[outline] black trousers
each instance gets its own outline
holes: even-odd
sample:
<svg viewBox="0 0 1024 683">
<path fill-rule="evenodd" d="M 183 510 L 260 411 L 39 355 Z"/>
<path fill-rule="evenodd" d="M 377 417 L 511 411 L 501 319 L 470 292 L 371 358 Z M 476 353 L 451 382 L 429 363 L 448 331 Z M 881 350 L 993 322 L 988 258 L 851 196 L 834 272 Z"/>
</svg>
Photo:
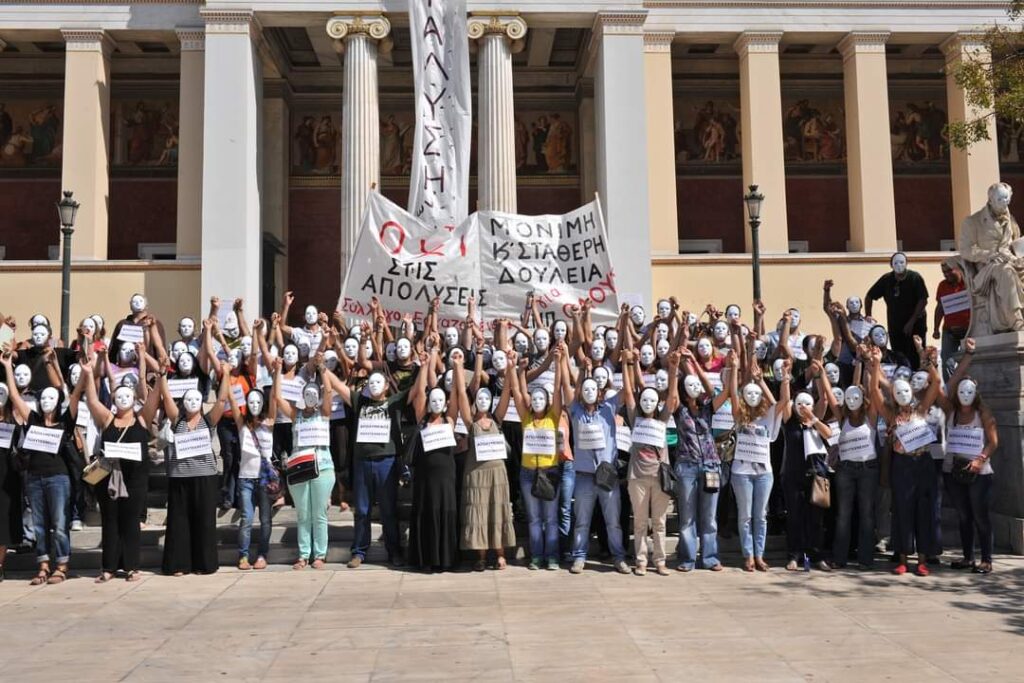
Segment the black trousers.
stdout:
<svg viewBox="0 0 1024 683">
<path fill-rule="evenodd" d="M 800 562 L 805 554 L 813 561 L 825 560 L 830 553 L 824 552 L 822 509 L 811 504 L 810 499 L 811 478 L 807 476 L 807 466 L 801 457 L 789 457 L 788 453 L 783 465 L 782 487 L 786 508 L 786 542 L 788 559 Z"/>
<path fill-rule="evenodd" d="M 167 526 L 162 567 L 164 574 L 185 573 L 215 573 L 218 567 L 216 524 L 216 512 L 219 494 L 219 475 L 209 475 L 200 477 L 168 478 Z"/>
<path fill-rule="evenodd" d="M 140 569 L 140 553 L 141 533 L 139 519 L 146 507 L 146 497 L 148 473 L 144 469 L 125 478 L 125 485 L 128 492 L 128 498 L 111 499 L 107 488 L 107 478 L 93 489 L 98 501 L 101 514 L 101 567 L 104 572 L 114 573 L 119 569 L 129 572 Z"/>
<path fill-rule="evenodd" d="M 240 459 L 240 440 L 236 425 L 232 419 L 220 420 L 217 426 L 217 432 L 221 447 L 221 456 L 223 460 L 223 469 L 220 481 L 220 501 L 223 506 L 237 507 L 237 484 Z"/>
</svg>

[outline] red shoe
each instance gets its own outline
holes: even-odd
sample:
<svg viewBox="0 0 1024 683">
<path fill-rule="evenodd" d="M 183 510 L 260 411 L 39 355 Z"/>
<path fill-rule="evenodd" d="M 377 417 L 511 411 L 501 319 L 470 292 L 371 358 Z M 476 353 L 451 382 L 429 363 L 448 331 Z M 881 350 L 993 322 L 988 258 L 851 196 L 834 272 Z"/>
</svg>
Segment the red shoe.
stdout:
<svg viewBox="0 0 1024 683">
<path fill-rule="evenodd" d="M 918 563 L 915 572 L 918 576 L 922 576 L 922 577 L 930 575 L 930 571 L 927 565 L 923 563 Z"/>
<path fill-rule="evenodd" d="M 904 575 L 907 571 L 907 567 L 905 563 L 900 563 L 892 570 L 894 575 Z"/>
</svg>

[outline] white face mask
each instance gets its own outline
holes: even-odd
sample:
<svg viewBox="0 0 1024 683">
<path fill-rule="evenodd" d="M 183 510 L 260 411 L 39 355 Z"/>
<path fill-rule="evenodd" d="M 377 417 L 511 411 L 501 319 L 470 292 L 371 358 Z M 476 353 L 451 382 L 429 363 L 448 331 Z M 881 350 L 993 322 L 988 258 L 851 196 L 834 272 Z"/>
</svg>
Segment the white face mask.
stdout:
<svg viewBox="0 0 1024 683">
<path fill-rule="evenodd" d="M 392 342 L 385 345 L 385 359 L 389 362 L 393 362 L 397 359 L 396 350 L 396 344 Z"/>
<path fill-rule="evenodd" d="M 835 386 L 831 388 L 834 399 L 838 405 L 842 405 L 844 398 L 844 392 L 839 386 Z"/>
<path fill-rule="evenodd" d="M 361 327 L 355 326 L 349 332 L 350 336 L 354 338 L 358 341 L 361 341 L 361 337 L 362 331 Z"/>
<path fill-rule="evenodd" d="M 428 408 L 430 413 L 434 415 L 438 415 L 445 412 L 447 400 L 445 392 L 437 388 L 430 391 L 428 399 Z"/>
<path fill-rule="evenodd" d="M 178 358 L 189 349 L 183 341 L 177 341 L 172 344 L 170 353 L 170 357 L 173 362 L 177 362 Z"/>
<path fill-rule="evenodd" d="M 667 325 L 661 322 L 656 329 L 656 340 L 667 340 L 669 333 L 669 329 Z"/>
<path fill-rule="evenodd" d="M 72 365 L 69 369 L 69 377 L 71 384 L 72 388 L 78 385 L 79 381 L 81 377 L 81 366 L 77 363 Z"/>
<path fill-rule="evenodd" d="M 730 321 L 738 321 L 740 317 L 741 313 L 740 308 L 735 305 L 730 305 L 726 307 L 725 315 L 726 319 Z"/>
<path fill-rule="evenodd" d="M 640 306 L 634 306 L 631 310 L 630 314 L 630 318 L 633 323 L 637 326 L 641 326 L 644 322 L 645 317 L 645 313 L 644 309 Z"/>
<path fill-rule="evenodd" d="M 412 349 L 410 341 L 406 338 L 400 338 L 395 345 L 395 354 L 397 359 L 403 361 L 407 361 L 411 356 Z"/>
<path fill-rule="evenodd" d="M 363 343 L 365 350 L 365 355 L 367 359 L 373 359 L 373 345 L 371 340 L 367 339 Z"/>
<path fill-rule="evenodd" d="M 830 384 L 834 386 L 838 385 L 840 380 L 840 368 L 835 363 L 826 363 L 824 367 L 825 373 Z"/>
<path fill-rule="evenodd" d="M 137 294 L 130 298 L 130 309 L 134 315 L 143 312 L 146 308 L 146 300 L 144 296 Z"/>
<path fill-rule="evenodd" d="M 977 384 L 973 381 L 968 379 L 960 382 L 957 388 L 957 398 L 961 406 L 972 406 L 976 400 L 977 394 Z"/>
<path fill-rule="evenodd" d="M 535 347 L 539 353 L 545 353 L 549 347 L 549 336 L 546 329 L 538 329 L 534 334 L 534 343 Z"/>
<path fill-rule="evenodd" d="M 567 324 L 563 321 L 556 321 L 553 327 L 553 332 L 555 340 L 560 342 L 565 340 L 567 333 Z"/>
<path fill-rule="evenodd" d="M 30 328 L 38 326 L 43 326 L 45 327 L 49 325 L 49 321 L 43 314 L 37 314 L 32 316 L 29 322 L 30 324 Z"/>
<path fill-rule="evenodd" d="M 452 391 L 454 379 L 454 375 L 452 370 L 449 370 L 444 373 L 443 378 L 443 382 L 444 390 L 449 393 Z"/>
<path fill-rule="evenodd" d="M 851 386 L 844 391 L 844 402 L 847 409 L 851 411 L 857 411 L 863 406 L 863 392 L 859 387 Z"/>
<path fill-rule="evenodd" d="M 194 358 L 191 353 L 182 353 L 177 360 L 177 368 L 180 374 L 187 376 L 191 374 L 194 366 Z"/>
<path fill-rule="evenodd" d="M 531 393 L 531 408 L 534 413 L 544 413 L 547 411 L 548 403 L 548 399 L 546 391 L 539 389 Z"/>
<path fill-rule="evenodd" d="M 758 339 L 754 343 L 754 350 L 756 358 L 761 361 L 765 360 L 767 356 L 768 347 L 764 342 Z"/>
<path fill-rule="evenodd" d="M 688 397 L 695 399 L 700 397 L 703 393 L 703 386 L 699 378 L 694 375 L 687 375 L 684 380 L 684 389 Z"/>
<path fill-rule="evenodd" d="M 870 336 L 871 340 L 877 347 L 884 348 L 886 347 L 888 339 L 885 329 L 880 326 L 877 326 L 871 329 Z"/>
<path fill-rule="evenodd" d="M 367 383 L 367 387 L 371 396 L 376 399 L 383 397 L 386 385 L 386 381 L 383 375 L 379 373 L 374 373 L 370 375 Z"/>
<path fill-rule="evenodd" d="M 486 413 L 491 410 L 493 399 L 491 392 L 487 389 L 480 389 L 477 393 L 475 399 L 475 407 L 479 413 Z"/>
<path fill-rule="evenodd" d="M 135 394 L 133 390 L 126 387 L 120 387 L 114 391 L 113 402 L 119 411 L 127 411 L 134 407 L 135 401 Z"/>
<path fill-rule="evenodd" d="M 459 336 L 458 331 L 455 327 L 447 327 L 444 332 L 444 338 L 446 346 L 450 348 L 451 347 L 457 345 Z"/>
<path fill-rule="evenodd" d="M 891 266 L 894 273 L 898 275 L 904 274 L 907 270 L 907 257 L 900 253 L 893 255 L 891 262 Z"/>
<path fill-rule="evenodd" d="M 94 320 L 96 326 L 97 334 L 101 332 L 104 328 L 104 320 L 101 316 L 97 315 L 93 315 L 89 316 Z"/>
<path fill-rule="evenodd" d="M 304 387 L 302 395 L 306 408 L 319 408 L 321 404 L 321 394 L 318 386 L 314 384 L 308 384 Z"/>
<path fill-rule="evenodd" d="M 132 365 L 138 362 L 138 358 L 134 343 L 126 342 L 122 343 L 118 351 L 118 357 L 119 363 L 123 366 Z"/>
<path fill-rule="evenodd" d="M 657 341 L 656 352 L 657 356 L 660 360 L 666 358 L 668 354 L 670 349 L 670 345 L 668 341 L 664 339 Z"/>
<path fill-rule="evenodd" d="M 223 328 L 224 334 L 233 338 L 238 336 L 239 332 L 239 325 L 237 317 L 234 311 L 228 313 L 225 317 Z"/>
<path fill-rule="evenodd" d="M 594 330 L 594 338 L 606 338 L 607 333 L 612 331 L 612 330 L 603 325 L 598 325 Z"/>
<path fill-rule="evenodd" d="M 312 326 L 316 324 L 318 317 L 318 311 L 316 307 L 312 305 L 310 305 L 305 308 L 304 315 L 304 320 L 307 326 Z"/>
<path fill-rule="evenodd" d="M 927 388 L 929 381 L 929 376 L 927 372 L 919 371 L 913 374 L 910 381 L 913 391 L 917 393 Z"/>
<path fill-rule="evenodd" d="M 607 369 L 601 366 L 593 370 L 593 378 L 599 390 L 603 390 L 608 386 L 609 376 Z"/>
<path fill-rule="evenodd" d="M 669 379 L 668 372 L 662 369 L 657 372 L 655 376 L 655 387 L 659 392 L 667 390 L 669 386 Z"/>
<path fill-rule="evenodd" d="M 249 357 L 252 352 L 252 336 L 243 336 L 240 340 L 239 348 L 241 351 L 243 357 Z"/>
<path fill-rule="evenodd" d="M 601 339 L 595 339 L 592 344 L 591 351 L 591 359 L 598 362 L 604 361 L 605 351 L 605 345 Z"/>
<path fill-rule="evenodd" d="M 688 313 L 686 323 L 690 328 L 697 324 L 698 318 L 697 314 L 690 312 L 692 313 Z"/>
<path fill-rule="evenodd" d="M 59 392 L 54 388 L 48 387 L 41 393 L 39 401 L 39 407 L 44 414 L 51 414 L 56 410 L 59 400 Z"/>
<path fill-rule="evenodd" d="M 583 382 L 581 390 L 583 401 L 586 405 L 593 405 L 596 403 L 599 391 L 597 382 L 593 379 L 588 379 Z"/>
<path fill-rule="evenodd" d="M 913 375 L 913 371 L 909 367 L 905 366 L 899 366 L 895 371 L 893 375 L 894 379 L 903 379 L 909 383 Z"/>
<path fill-rule="evenodd" d="M 187 415 L 193 415 L 199 412 L 202 406 L 202 396 L 198 390 L 190 389 L 184 395 L 182 401 L 183 407 Z"/>
<path fill-rule="evenodd" d="M 606 348 L 609 348 L 613 350 L 617 348 L 619 340 L 619 336 L 617 330 L 608 330 L 604 336 L 606 343 Z"/>
<path fill-rule="evenodd" d="M 504 351 L 500 350 L 496 350 L 492 355 L 491 360 L 492 366 L 496 372 L 504 372 L 507 367 L 507 357 Z"/>
<path fill-rule="evenodd" d="M 31 337 L 32 343 L 34 347 L 41 347 L 45 345 L 49 337 L 49 332 L 47 328 L 41 325 L 38 325 L 32 328 Z"/>
<path fill-rule="evenodd" d="M 859 296 L 851 296 L 846 301 L 846 306 L 848 314 L 852 316 L 855 316 L 860 314 L 862 307 L 862 302 Z"/>
<path fill-rule="evenodd" d="M 795 309 L 790 309 L 791 313 L 791 327 L 794 331 L 799 327 L 801 319 L 800 312 Z"/>
<path fill-rule="evenodd" d="M 668 318 L 671 313 L 671 303 L 666 300 L 660 300 L 657 305 L 658 316 L 662 318 Z"/>
<path fill-rule="evenodd" d="M 698 341 L 697 346 L 697 352 L 699 357 L 704 358 L 708 358 L 711 356 L 712 348 L 712 344 L 707 338 L 703 338 Z"/>
<path fill-rule="evenodd" d="M 250 391 L 246 397 L 246 404 L 250 415 L 257 417 L 262 414 L 264 405 L 264 396 L 258 391 Z"/>
<path fill-rule="evenodd" d="M 724 342 L 728 335 L 728 325 L 722 321 L 717 321 L 713 327 L 713 335 L 716 340 L 720 342 Z"/>
<path fill-rule="evenodd" d="M 742 396 L 745 403 L 752 408 L 759 406 L 763 398 L 763 392 L 760 386 L 750 383 L 743 387 Z"/>
<path fill-rule="evenodd" d="M 343 343 L 343 352 L 348 359 L 353 360 L 358 356 L 359 341 L 358 341 L 352 337 L 347 337 Z"/>
<path fill-rule="evenodd" d="M 283 361 L 286 366 L 293 366 L 298 362 L 299 356 L 298 348 L 295 345 L 289 344 L 284 347 L 282 357 Z"/>
<path fill-rule="evenodd" d="M 796 408 L 802 407 L 809 410 L 813 408 L 813 397 L 809 394 L 805 392 L 799 392 L 793 401 Z"/>
<path fill-rule="evenodd" d="M 640 348 L 640 361 L 642 366 L 649 366 L 655 361 L 655 351 L 650 345 L 646 344 Z"/>
<path fill-rule="evenodd" d="M 6 405 L 9 399 L 9 390 L 6 384 L 0 384 L 0 408 Z"/>
<path fill-rule="evenodd" d="M 180 336 L 184 339 L 189 339 L 194 335 L 195 323 L 191 318 L 185 317 L 179 321 L 178 329 Z"/>
<path fill-rule="evenodd" d="M 336 352 L 332 350 L 328 350 L 324 352 L 324 364 L 326 369 L 332 372 L 336 370 L 338 365 L 338 357 Z"/>
<path fill-rule="evenodd" d="M 913 390 L 911 386 L 906 380 L 898 379 L 893 384 L 892 388 L 895 401 L 899 406 L 903 407 L 911 405 L 913 398 Z"/>
<path fill-rule="evenodd" d="M 80 326 L 83 331 L 91 335 L 95 335 L 96 329 L 96 324 L 91 318 L 87 318 L 82 321 Z"/>
<path fill-rule="evenodd" d="M 639 403 L 642 414 L 646 416 L 652 416 L 658 408 L 659 400 L 657 392 L 652 389 L 648 388 L 643 390 L 640 396 Z"/>
<path fill-rule="evenodd" d="M 520 333 L 514 336 L 514 347 L 517 353 L 521 355 L 526 354 L 529 348 L 529 341 L 525 335 Z"/>
<path fill-rule="evenodd" d="M 239 349 L 234 349 L 229 352 L 227 360 L 229 365 L 232 370 L 237 369 L 241 365 L 242 361 L 242 351 Z"/>
</svg>

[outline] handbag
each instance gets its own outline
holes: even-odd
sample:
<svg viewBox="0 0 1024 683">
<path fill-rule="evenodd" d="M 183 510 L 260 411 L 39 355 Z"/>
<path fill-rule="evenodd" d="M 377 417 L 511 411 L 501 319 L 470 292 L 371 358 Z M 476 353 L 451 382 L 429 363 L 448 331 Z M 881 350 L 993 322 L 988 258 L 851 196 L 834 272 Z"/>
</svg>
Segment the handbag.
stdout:
<svg viewBox="0 0 1024 683">
<path fill-rule="evenodd" d="M 548 502 L 555 500 L 557 496 L 557 491 L 553 483 L 546 472 L 537 467 L 535 470 L 535 476 L 531 488 L 531 495 L 540 500 Z M 539 455 L 536 462 L 539 463 Z"/>
<path fill-rule="evenodd" d="M 675 495 L 677 481 L 677 477 L 670 464 L 662 461 L 659 465 L 659 482 L 661 490 L 666 494 L 671 495 Z"/>
<path fill-rule="evenodd" d="M 958 484 L 965 485 L 969 485 L 973 483 L 977 477 L 977 473 L 970 469 L 971 459 L 954 456 L 951 474 L 953 481 Z"/>
<path fill-rule="evenodd" d="M 721 462 L 727 464 L 733 461 L 734 457 L 737 437 L 735 430 L 731 430 L 714 442 Z"/>
<path fill-rule="evenodd" d="M 288 485 L 291 486 L 313 480 L 319 476 L 319 466 L 317 456 L 315 449 L 304 449 L 291 454 L 287 459 L 285 465 L 285 474 Z"/>
<path fill-rule="evenodd" d="M 597 467 L 594 474 L 594 482 L 596 486 L 606 491 L 610 491 L 618 485 L 618 477 L 616 469 L 611 463 L 605 462 L 601 462 Z"/>
<path fill-rule="evenodd" d="M 831 503 L 830 496 L 830 483 L 827 477 L 817 474 L 812 477 L 811 488 L 811 504 L 822 509 L 828 509 Z"/>
<path fill-rule="evenodd" d="M 717 471 L 707 471 L 703 472 L 703 488 L 706 493 L 715 493 L 719 491 L 721 487 L 721 473 Z"/>
<path fill-rule="evenodd" d="M 113 470 L 113 465 L 103 455 L 102 451 L 99 451 L 94 459 L 83 468 L 81 477 L 83 482 L 94 486 L 99 484 L 105 480 Z M 120 443 L 127 431 L 128 427 L 124 427 L 121 431 L 116 443 Z"/>
</svg>

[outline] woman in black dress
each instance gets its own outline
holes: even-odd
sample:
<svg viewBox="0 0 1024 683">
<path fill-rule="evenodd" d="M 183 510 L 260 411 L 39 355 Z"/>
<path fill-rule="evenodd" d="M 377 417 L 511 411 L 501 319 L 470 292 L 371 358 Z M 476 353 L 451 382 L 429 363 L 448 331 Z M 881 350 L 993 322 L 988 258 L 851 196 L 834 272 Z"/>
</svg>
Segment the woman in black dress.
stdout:
<svg viewBox="0 0 1024 683">
<path fill-rule="evenodd" d="M 454 425 L 458 410 L 458 401 L 450 401 L 442 388 L 436 387 L 426 392 L 428 369 L 434 367 L 436 361 L 435 352 L 431 351 L 429 359 L 422 365 L 409 399 L 414 409 L 420 431 L 416 438 L 413 460 L 413 505 L 410 527 L 408 559 L 411 564 L 424 570 L 447 570 L 455 567 L 458 561 L 458 507 L 456 489 L 457 470 L 453 453 L 455 445 Z M 455 365 L 453 392 L 465 392 L 462 362 L 460 358 Z"/>
<path fill-rule="evenodd" d="M 13 467 L 11 449 L 16 428 L 9 404 L 9 391 L 6 384 L 0 383 L 0 582 L 4 581 L 4 563 L 7 547 L 20 543 L 22 526 L 21 505 L 22 498 L 20 473 Z"/>
<path fill-rule="evenodd" d="M 150 390 L 144 378 L 138 383 L 137 388 L 144 402 L 139 414 L 135 414 L 136 390 L 126 386 L 116 387 L 112 396 L 113 412 L 99 401 L 91 363 L 82 363 L 87 404 L 91 415 L 101 433 L 103 455 L 112 469 L 110 474 L 94 488 L 100 508 L 102 528 L 101 541 L 101 573 L 95 583 L 107 583 L 120 567 L 124 569 L 128 581 L 139 580 L 140 545 L 141 535 L 139 521 L 146 503 L 147 481 L 149 473 L 148 442 L 149 438 L 148 425 L 152 423 L 159 404 L 160 391 Z M 166 370 L 161 370 L 161 376 L 166 375 Z"/>
</svg>

